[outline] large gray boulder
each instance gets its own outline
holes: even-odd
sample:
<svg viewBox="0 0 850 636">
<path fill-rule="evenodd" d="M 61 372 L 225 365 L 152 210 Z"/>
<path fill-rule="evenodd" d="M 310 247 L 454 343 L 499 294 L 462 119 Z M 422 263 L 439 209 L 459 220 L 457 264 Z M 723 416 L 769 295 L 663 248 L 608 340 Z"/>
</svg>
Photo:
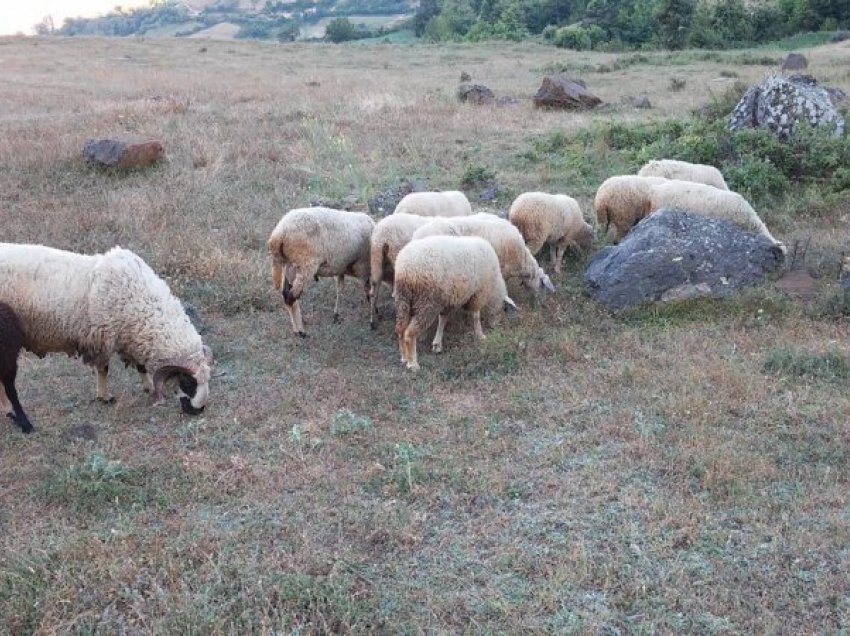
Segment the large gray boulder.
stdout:
<svg viewBox="0 0 850 636">
<path fill-rule="evenodd" d="M 545 77 L 533 100 L 535 107 L 549 109 L 585 110 L 594 108 L 602 103 L 601 99 L 588 91 L 584 81 L 572 77 L 564 73 L 561 73 Z"/>
<path fill-rule="evenodd" d="M 764 283 L 770 273 L 779 270 L 785 258 L 780 248 L 763 236 L 747 232 L 730 223 L 675 209 L 662 209 L 641 221 L 619 245 L 602 249 L 592 258 L 585 274 L 585 285 L 590 296 L 616 312 L 646 302 L 678 300 L 697 297 L 725 297 L 738 290 Z"/>
<path fill-rule="evenodd" d="M 844 135 L 845 121 L 837 109 L 829 91 L 823 87 L 810 75 L 796 75 L 785 77 L 775 75 L 769 77 L 761 84 L 750 87 L 738 103 L 730 117 L 728 128 L 735 131 L 744 128 L 765 128 L 781 138 L 788 138 L 792 136 L 797 125 L 802 122 L 807 122 L 816 128 L 822 128 L 831 132 L 836 136 Z"/>
<path fill-rule="evenodd" d="M 495 95 L 491 89 L 484 85 L 480 84 L 463 83 L 458 86 L 457 92 L 457 96 L 460 101 L 477 105 L 490 105 L 496 102 Z"/>
</svg>

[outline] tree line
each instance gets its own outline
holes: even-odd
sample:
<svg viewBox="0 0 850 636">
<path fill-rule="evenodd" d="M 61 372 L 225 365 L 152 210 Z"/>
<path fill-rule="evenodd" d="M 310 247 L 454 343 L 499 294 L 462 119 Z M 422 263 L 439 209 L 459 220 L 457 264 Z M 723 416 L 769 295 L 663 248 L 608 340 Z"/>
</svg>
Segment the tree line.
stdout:
<svg viewBox="0 0 850 636">
<path fill-rule="evenodd" d="M 556 45 L 576 49 L 618 49 L 658 47 L 676 49 L 687 47 L 712 48 L 749 45 L 778 39 L 801 32 L 850 28 L 850 0 L 766 0 L 758 4 L 741 0 L 422 0 L 412 24 L 417 35 L 433 41 L 499 39 L 519 40 L 538 33 Z"/>
</svg>

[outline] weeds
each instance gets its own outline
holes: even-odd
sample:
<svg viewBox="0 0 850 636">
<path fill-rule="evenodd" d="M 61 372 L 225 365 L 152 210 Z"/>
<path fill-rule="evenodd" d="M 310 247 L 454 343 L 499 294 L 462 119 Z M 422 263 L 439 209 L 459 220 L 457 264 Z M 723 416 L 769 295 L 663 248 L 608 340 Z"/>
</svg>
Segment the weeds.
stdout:
<svg viewBox="0 0 850 636">
<path fill-rule="evenodd" d="M 764 364 L 765 371 L 778 374 L 830 381 L 840 381 L 850 378 L 850 359 L 845 355 L 837 351 L 828 351 L 824 353 L 813 353 L 786 347 L 779 347 L 771 350 Z"/>
</svg>

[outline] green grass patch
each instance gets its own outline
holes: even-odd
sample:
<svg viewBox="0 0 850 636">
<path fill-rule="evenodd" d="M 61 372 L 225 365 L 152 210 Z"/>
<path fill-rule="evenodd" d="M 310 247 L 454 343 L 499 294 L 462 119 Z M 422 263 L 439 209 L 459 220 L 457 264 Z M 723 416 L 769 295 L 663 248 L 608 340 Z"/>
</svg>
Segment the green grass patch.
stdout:
<svg viewBox="0 0 850 636">
<path fill-rule="evenodd" d="M 43 496 L 51 503 L 62 505 L 79 514 L 105 514 L 118 510 L 168 505 L 189 489 L 182 470 L 178 465 L 147 467 L 131 466 L 119 460 L 110 460 L 100 453 L 96 452 L 89 455 L 85 460 L 54 472 L 41 487 Z"/>
<path fill-rule="evenodd" d="M 784 346 L 775 348 L 770 351 L 764 364 L 764 370 L 771 373 L 829 381 L 840 381 L 850 378 L 850 359 L 845 355 L 834 350 L 818 353 L 798 350 L 794 348 Z"/>
</svg>

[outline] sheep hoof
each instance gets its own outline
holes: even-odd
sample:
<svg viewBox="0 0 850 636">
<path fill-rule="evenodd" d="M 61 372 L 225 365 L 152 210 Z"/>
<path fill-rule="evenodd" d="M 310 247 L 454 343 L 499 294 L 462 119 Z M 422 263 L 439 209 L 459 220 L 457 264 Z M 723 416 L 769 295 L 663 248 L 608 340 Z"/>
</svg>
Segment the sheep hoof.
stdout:
<svg viewBox="0 0 850 636">
<path fill-rule="evenodd" d="M 434 343 L 432 345 L 432 352 L 437 354 L 442 353 L 443 349 L 442 344 Z"/>
<path fill-rule="evenodd" d="M 370 329 L 374 331 L 375 330 L 377 329 L 377 323 L 374 321 L 370 321 Z"/>
<path fill-rule="evenodd" d="M 34 432 L 34 428 L 31 423 L 27 421 L 21 422 L 17 420 L 12 416 L 10 415 L 14 421 L 18 424 L 24 434 L 30 434 Z"/>
<path fill-rule="evenodd" d="M 299 331 L 295 334 L 301 338 L 306 339 L 308 336 L 308 334 L 304 331 Z"/>
<path fill-rule="evenodd" d="M 412 371 L 418 371 L 420 368 L 418 364 L 419 363 L 412 363 L 408 362 L 407 364 L 407 368 Z"/>
<path fill-rule="evenodd" d="M 112 405 L 116 403 L 116 399 L 113 395 L 108 398 L 104 398 L 98 397 L 97 400 L 99 403 L 108 405 Z"/>
<path fill-rule="evenodd" d="M 340 315 L 335 313 L 333 316 L 333 323 L 335 324 L 339 324 L 340 320 Z"/>
</svg>

